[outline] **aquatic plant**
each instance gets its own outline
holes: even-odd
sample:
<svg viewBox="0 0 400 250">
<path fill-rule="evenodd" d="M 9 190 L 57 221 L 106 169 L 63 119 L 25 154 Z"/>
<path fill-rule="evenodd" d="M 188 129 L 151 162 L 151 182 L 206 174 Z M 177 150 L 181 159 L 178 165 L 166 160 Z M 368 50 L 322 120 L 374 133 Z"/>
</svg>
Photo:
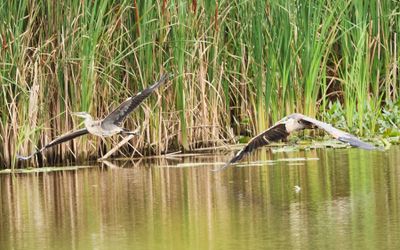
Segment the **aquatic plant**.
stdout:
<svg viewBox="0 0 400 250">
<path fill-rule="evenodd" d="M 253 136 L 285 115 L 296 111 L 321 118 L 331 102 L 339 101 L 348 129 L 360 136 L 381 133 L 389 135 L 394 133 L 380 130 L 382 124 L 389 128 L 392 117 L 381 109 L 389 102 L 396 102 L 399 97 L 398 65 L 400 60 L 398 32 L 400 28 L 400 7 L 396 0 L 360 2 L 345 0 L 285 1 L 281 0 L 263 1 L 125 1 L 43 1 L 37 2 L 11 0 L 0 4 L 0 79 L 1 87 L 0 110 L 0 167 L 14 166 L 16 153 L 27 154 L 62 134 L 80 126 L 70 115 L 71 111 L 87 111 L 95 117 L 101 118 L 127 97 L 149 85 L 164 71 L 175 72 L 176 78 L 147 101 L 140 112 L 134 113 L 124 126 L 133 129 L 141 124 L 142 134 L 119 152 L 129 157 L 135 153 L 134 147 L 144 154 L 149 154 L 185 150 L 236 142 L 241 131 L 250 130 Z M 95 158 L 114 143 L 111 139 L 104 144 L 97 138 L 82 138 L 56 147 L 44 152 L 44 158 L 38 161 L 46 164 L 81 159 Z"/>
</svg>

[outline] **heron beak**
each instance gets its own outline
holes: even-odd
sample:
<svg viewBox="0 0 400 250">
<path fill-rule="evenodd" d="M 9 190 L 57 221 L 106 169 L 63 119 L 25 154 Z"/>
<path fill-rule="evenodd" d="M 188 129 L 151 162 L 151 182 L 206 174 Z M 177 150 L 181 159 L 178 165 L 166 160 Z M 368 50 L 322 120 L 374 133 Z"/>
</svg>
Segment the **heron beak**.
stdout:
<svg viewBox="0 0 400 250">
<path fill-rule="evenodd" d="M 84 115 L 80 112 L 72 112 L 71 114 L 75 116 L 77 116 L 83 118 L 84 118 Z"/>
</svg>

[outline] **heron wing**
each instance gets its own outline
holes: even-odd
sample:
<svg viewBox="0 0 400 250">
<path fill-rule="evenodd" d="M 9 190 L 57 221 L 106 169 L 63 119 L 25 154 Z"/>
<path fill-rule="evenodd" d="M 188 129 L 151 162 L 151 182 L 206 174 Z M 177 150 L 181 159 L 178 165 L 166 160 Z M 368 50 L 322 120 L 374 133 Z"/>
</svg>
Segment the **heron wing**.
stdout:
<svg viewBox="0 0 400 250">
<path fill-rule="evenodd" d="M 329 124 L 303 115 L 301 119 L 302 120 L 313 124 L 319 128 L 324 130 L 340 141 L 345 143 L 349 143 L 351 146 L 358 147 L 363 149 L 370 150 L 376 149 L 376 147 L 368 143 L 361 140 L 357 137 L 351 134 L 336 128 Z"/>
<path fill-rule="evenodd" d="M 160 79 L 160 80 L 155 83 L 146 89 L 145 89 L 134 96 L 129 98 L 123 102 L 105 118 L 103 119 L 102 123 L 106 126 L 108 125 L 106 124 L 114 124 L 119 125 L 126 117 L 130 113 L 136 108 L 138 107 L 140 103 L 144 101 L 149 95 L 163 83 L 165 82 L 168 77 L 168 74 L 164 74 Z"/>
<path fill-rule="evenodd" d="M 236 153 L 234 157 L 221 168 L 218 170 L 221 170 L 227 167 L 231 164 L 237 162 L 242 159 L 245 155 L 250 153 L 254 150 L 260 147 L 267 145 L 271 142 L 278 141 L 285 138 L 290 134 L 286 132 L 286 128 L 284 123 L 278 123 L 276 124 L 260 134 L 250 140 L 248 144 L 242 149 Z"/>
<path fill-rule="evenodd" d="M 35 155 L 43 151 L 43 150 L 59 144 L 73 139 L 75 138 L 89 133 L 87 129 L 86 128 L 82 128 L 82 129 L 77 130 L 67 134 L 61 136 L 55 139 L 40 149 L 28 156 L 21 156 L 17 155 L 17 158 L 21 160 L 25 160 L 29 159 Z"/>
</svg>

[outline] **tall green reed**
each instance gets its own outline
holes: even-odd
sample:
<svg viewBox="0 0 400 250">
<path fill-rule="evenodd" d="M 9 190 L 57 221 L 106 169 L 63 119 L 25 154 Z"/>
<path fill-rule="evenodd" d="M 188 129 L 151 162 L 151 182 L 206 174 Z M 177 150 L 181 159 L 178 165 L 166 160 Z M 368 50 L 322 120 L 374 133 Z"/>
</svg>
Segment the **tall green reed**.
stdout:
<svg viewBox="0 0 400 250">
<path fill-rule="evenodd" d="M 70 111 L 88 111 L 94 116 L 102 118 L 122 101 L 152 83 L 164 71 L 175 73 L 175 77 L 147 100 L 124 124 L 128 128 L 142 127 L 142 135 L 129 143 L 143 153 L 160 153 L 206 146 L 214 146 L 237 141 L 239 133 L 248 130 L 254 135 L 290 112 L 302 112 L 316 117 L 331 101 L 342 101 L 348 125 L 360 135 L 376 130 L 376 121 L 380 116 L 381 102 L 397 101 L 399 94 L 398 66 L 400 61 L 398 31 L 400 26 L 399 7 L 395 1 L 373 1 L 366 3 L 347 1 L 288 1 L 274 0 L 269 2 L 251 1 L 117 1 L 82 1 L 74 0 L 67 3 L 48 1 L 37 2 L 21 1 L 8 1 L 0 5 L 0 13 L 3 18 L 0 22 L 0 76 L 1 88 L 0 109 L 1 125 L 0 158 L 3 167 L 10 166 L 16 153 L 28 153 L 59 135 L 80 126 L 82 122 L 70 116 Z M 60 145 L 44 152 L 44 163 L 64 162 L 70 159 L 96 157 L 104 147 L 100 139 L 88 136 Z M 127 146 L 119 152 L 129 157 L 134 154 L 133 147 Z M 118 138 L 106 141 L 106 147 L 110 147 Z M 374 119 L 365 120 L 366 114 L 372 112 Z"/>
<path fill-rule="evenodd" d="M 188 31 L 185 26 L 185 20 L 188 6 L 186 6 L 185 2 L 177 0 L 179 1 L 172 3 L 173 7 L 176 3 L 176 12 L 172 12 L 173 14 L 172 21 L 175 27 L 172 27 L 173 45 L 174 47 L 173 52 L 173 56 L 175 60 L 176 68 L 177 72 L 176 87 L 176 108 L 179 113 L 180 121 L 180 142 L 183 148 L 187 150 L 189 149 L 188 140 L 187 130 L 186 107 L 186 98 L 185 91 L 186 87 L 184 81 L 186 75 L 185 66 L 186 39 Z"/>
</svg>

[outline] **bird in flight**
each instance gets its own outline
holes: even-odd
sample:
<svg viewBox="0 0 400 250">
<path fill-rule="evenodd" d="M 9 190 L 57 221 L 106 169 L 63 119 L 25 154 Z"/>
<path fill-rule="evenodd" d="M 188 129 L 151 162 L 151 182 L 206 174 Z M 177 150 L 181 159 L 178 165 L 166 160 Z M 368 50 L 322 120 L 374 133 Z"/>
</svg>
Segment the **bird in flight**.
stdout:
<svg viewBox="0 0 400 250">
<path fill-rule="evenodd" d="M 222 167 L 216 170 L 217 171 L 223 170 L 232 164 L 238 162 L 247 154 L 258 148 L 280 140 L 286 140 L 287 138 L 292 132 L 306 129 L 313 129 L 318 128 L 324 130 L 338 140 L 342 142 L 350 144 L 352 146 L 368 150 L 378 149 L 376 147 L 359 139 L 353 135 L 338 129 L 329 124 L 298 113 L 294 113 L 285 117 L 270 128 L 251 139 L 245 147 L 236 153 L 234 157 Z"/>
<path fill-rule="evenodd" d="M 89 133 L 101 137 L 108 137 L 117 134 L 129 135 L 130 134 L 136 134 L 136 131 L 129 131 L 121 126 L 126 117 L 134 110 L 156 89 L 168 79 L 168 74 L 163 74 L 159 81 L 158 81 L 146 89 L 129 98 L 123 102 L 114 110 L 103 119 L 94 121 L 90 114 L 83 112 L 77 112 L 72 114 L 85 119 L 84 121 L 85 127 L 67 134 L 60 136 L 28 156 L 17 156 L 18 159 L 23 160 L 27 160 L 46 149 L 59 144 Z"/>
</svg>

